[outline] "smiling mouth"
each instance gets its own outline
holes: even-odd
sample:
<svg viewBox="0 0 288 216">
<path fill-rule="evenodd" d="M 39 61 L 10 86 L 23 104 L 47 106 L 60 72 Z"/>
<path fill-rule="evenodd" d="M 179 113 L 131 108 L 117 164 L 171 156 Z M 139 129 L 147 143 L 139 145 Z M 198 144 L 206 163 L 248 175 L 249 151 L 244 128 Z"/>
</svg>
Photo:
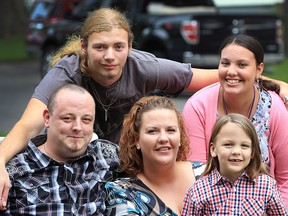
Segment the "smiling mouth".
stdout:
<svg viewBox="0 0 288 216">
<path fill-rule="evenodd" d="M 164 147 L 156 149 L 156 151 L 167 151 L 171 149 L 170 147 Z"/>
<path fill-rule="evenodd" d="M 240 159 L 231 159 L 228 161 L 235 162 L 242 162 L 242 160 Z"/>
<path fill-rule="evenodd" d="M 226 79 L 227 82 L 232 84 L 236 83 L 240 83 L 240 80 L 236 80 Z"/>
<path fill-rule="evenodd" d="M 70 138 L 77 139 L 83 138 L 84 137 L 74 136 L 69 136 Z"/>
</svg>

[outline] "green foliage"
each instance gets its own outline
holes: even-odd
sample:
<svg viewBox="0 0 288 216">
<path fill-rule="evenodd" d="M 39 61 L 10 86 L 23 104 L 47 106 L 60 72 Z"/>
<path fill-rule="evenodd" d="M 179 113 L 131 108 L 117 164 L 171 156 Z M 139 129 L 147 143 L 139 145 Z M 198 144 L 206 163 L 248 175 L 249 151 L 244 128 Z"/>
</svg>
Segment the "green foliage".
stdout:
<svg viewBox="0 0 288 216">
<path fill-rule="evenodd" d="M 270 70 L 271 72 L 267 74 L 264 74 L 271 78 L 284 81 L 284 82 L 288 83 L 288 59 L 287 57 L 284 61 L 278 64 L 271 65 L 267 66 L 269 72 Z"/>
<path fill-rule="evenodd" d="M 0 62 L 9 61 L 13 61 L 26 60 L 30 58 L 32 58 L 25 52 L 24 43 L 24 36 L 16 36 L 5 39 L 0 39 L 0 48 L 1 46 L 0 53 Z"/>
</svg>

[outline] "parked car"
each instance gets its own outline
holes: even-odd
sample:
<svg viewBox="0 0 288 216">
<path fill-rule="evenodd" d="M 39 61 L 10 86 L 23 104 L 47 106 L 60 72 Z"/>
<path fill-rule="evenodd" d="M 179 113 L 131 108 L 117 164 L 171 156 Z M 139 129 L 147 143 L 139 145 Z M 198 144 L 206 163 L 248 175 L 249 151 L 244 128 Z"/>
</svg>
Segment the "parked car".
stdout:
<svg viewBox="0 0 288 216">
<path fill-rule="evenodd" d="M 27 27 L 25 41 L 25 46 L 26 50 L 29 54 L 33 54 L 40 55 L 44 52 L 41 48 L 42 44 L 47 40 L 46 34 L 47 26 L 56 22 L 61 19 L 69 19 L 74 8 L 78 3 L 83 0 L 35 0 L 32 5 L 30 15 L 27 23 Z"/>
<path fill-rule="evenodd" d="M 90 11 L 100 7 L 109 7 L 116 8 L 124 12 L 132 25 L 135 36 L 135 42 L 132 47 L 153 53 L 158 57 L 162 57 L 181 62 L 189 62 L 193 67 L 212 68 L 216 68 L 219 60 L 218 49 L 224 38 L 231 34 L 246 33 L 256 37 L 261 43 L 265 51 L 265 63 L 274 63 L 284 59 L 284 54 L 282 34 L 282 20 L 277 16 L 270 13 L 257 14 L 231 13 L 227 12 L 223 13 L 217 8 L 212 0 L 116 0 L 84 0 L 73 9 L 70 17 L 59 21 L 49 25 L 46 30 L 45 37 L 41 44 L 43 76 L 47 71 L 45 67 L 49 61 L 49 56 L 53 50 L 57 49 L 65 43 L 67 36 L 78 32 L 83 21 Z"/>
</svg>

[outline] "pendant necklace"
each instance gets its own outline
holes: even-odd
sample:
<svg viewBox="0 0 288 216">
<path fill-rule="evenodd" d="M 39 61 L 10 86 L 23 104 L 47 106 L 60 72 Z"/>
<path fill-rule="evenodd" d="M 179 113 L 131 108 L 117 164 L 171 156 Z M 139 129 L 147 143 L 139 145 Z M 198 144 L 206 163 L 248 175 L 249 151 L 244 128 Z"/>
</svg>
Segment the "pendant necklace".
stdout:
<svg viewBox="0 0 288 216">
<path fill-rule="evenodd" d="M 253 85 L 253 97 L 252 102 L 249 107 L 248 117 L 250 120 L 252 112 L 254 106 L 256 91 L 255 93 L 255 88 Z M 223 104 L 225 115 L 229 114 L 228 113 L 228 109 L 227 104 L 224 98 L 224 90 L 222 87 L 222 98 Z"/>
<path fill-rule="evenodd" d="M 90 85 L 97 101 L 102 107 L 104 111 L 104 119 L 106 123 L 108 119 L 108 112 L 111 106 L 112 105 L 116 102 L 117 98 L 118 87 L 120 83 L 122 75 L 119 80 L 117 82 L 116 86 L 113 88 L 114 90 L 113 98 L 111 100 L 109 104 L 104 104 L 102 101 L 100 96 L 93 83 L 91 82 L 90 81 Z"/>
</svg>

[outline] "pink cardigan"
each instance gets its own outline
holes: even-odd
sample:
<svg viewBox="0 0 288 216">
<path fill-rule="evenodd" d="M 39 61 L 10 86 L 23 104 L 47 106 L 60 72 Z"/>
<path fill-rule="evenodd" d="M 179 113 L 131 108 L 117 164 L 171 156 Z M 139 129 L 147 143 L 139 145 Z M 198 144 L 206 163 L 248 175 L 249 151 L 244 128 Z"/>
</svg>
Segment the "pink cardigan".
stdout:
<svg viewBox="0 0 288 216">
<path fill-rule="evenodd" d="M 189 157 L 190 161 L 207 163 L 206 162 L 207 153 L 212 130 L 216 120 L 217 111 L 218 95 L 220 84 L 216 83 L 201 89 L 188 99 L 183 109 L 183 114 L 188 130 L 190 141 L 191 153 Z M 269 146 L 270 172 L 271 176 L 276 179 L 281 193 L 288 207 L 288 113 L 280 97 L 274 92 L 268 91 L 272 99 L 272 104 L 269 122 L 270 131 Z"/>
</svg>

